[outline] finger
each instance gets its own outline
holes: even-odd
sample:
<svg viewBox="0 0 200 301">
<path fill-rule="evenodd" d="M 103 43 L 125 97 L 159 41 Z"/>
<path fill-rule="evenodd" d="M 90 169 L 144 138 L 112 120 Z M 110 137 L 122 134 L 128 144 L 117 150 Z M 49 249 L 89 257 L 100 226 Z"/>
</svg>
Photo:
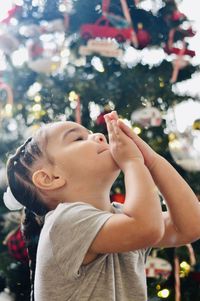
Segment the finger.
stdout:
<svg viewBox="0 0 200 301">
<path fill-rule="evenodd" d="M 132 139 L 134 138 L 133 135 L 134 137 L 134 133 L 123 121 L 119 119 L 117 122 L 120 129 L 128 136 Z"/>
<path fill-rule="evenodd" d="M 115 134 L 114 130 L 113 125 L 108 116 L 105 118 L 107 127 L 109 142 L 112 142 L 113 141 L 115 137 L 114 138 Z"/>
<path fill-rule="evenodd" d="M 118 118 L 118 115 L 116 111 L 112 111 L 110 114 L 112 119 L 115 120 L 119 119 Z"/>
</svg>

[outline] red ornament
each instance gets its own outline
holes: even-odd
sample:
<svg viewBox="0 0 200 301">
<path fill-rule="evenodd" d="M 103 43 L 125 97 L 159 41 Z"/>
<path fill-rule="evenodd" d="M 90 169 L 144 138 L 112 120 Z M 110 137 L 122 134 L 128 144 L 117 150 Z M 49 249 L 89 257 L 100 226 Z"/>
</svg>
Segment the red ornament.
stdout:
<svg viewBox="0 0 200 301">
<path fill-rule="evenodd" d="M 182 13 L 179 11 L 177 10 L 173 12 L 171 18 L 172 21 L 182 21 L 186 19 L 186 16 Z"/>
<path fill-rule="evenodd" d="M 97 118 L 96 121 L 97 126 L 98 125 L 104 125 L 105 123 L 104 115 L 107 113 L 103 112 L 101 113 L 100 114 Z"/>
<path fill-rule="evenodd" d="M 136 36 L 137 34 L 138 49 L 142 49 L 146 47 L 150 42 L 151 41 L 151 37 L 149 33 L 144 28 L 143 30 L 143 26 L 140 22 L 138 25 L 138 30 Z"/>
<path fill-rule="evenodd" d="M 116 193 L 112 195 L 111 196 L 111 201 L 113 202 L 117 202 L 123 204 L 125 201 L 125 195 L 121 193 Z"/>
<path fill-rule="evenodd" d="M 9 233 L 4 242 L 5 245 L 7 245 L 9 254 L 18 261 L 26 263 L 29 261 L 27 248 L 20 228 L 18 228 L 18 229 Z"/>
<path fill-rule="evenodd" d="M 104 111 L 100 113 L 96 120 L 96 124 L 99 125 L 103 125 L 107 124 L 105 122 L 104 115 L 105 115 L 111 112 L 110 108 L 108 105 L 104 107 Z"/>
</svg>

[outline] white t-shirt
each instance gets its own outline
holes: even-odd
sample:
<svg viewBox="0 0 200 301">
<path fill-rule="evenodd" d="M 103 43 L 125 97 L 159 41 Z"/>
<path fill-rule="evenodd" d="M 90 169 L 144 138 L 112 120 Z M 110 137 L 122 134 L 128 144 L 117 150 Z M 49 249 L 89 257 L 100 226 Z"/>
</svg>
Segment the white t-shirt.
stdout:
<svg viewBox="0 0 200 301">
<path fill-rule="evenodd" d="M 112 203 L 114 213 L 107 212 L 97 209 L 91 205 L 80 202 L 59 204 L 56 209 L 48 213 L 45 219 L 45 223 L 42 229 L 39 241 L 37 255 L 35 281 L 35 301 L 100 301 L 104 300 L 109 301 L 147 301 L 145 266 L 145 259 L 146 255 L 145 250 L 140 250 L 121 253 L 109 253 L 100 255 L 92 262 L 86 265 L 82 265 L 83 260 L 91 244 L 98 232 L 107 220 L 114 214 L 122 214 L 122 209 L 120 204 Z"/>
</svg>

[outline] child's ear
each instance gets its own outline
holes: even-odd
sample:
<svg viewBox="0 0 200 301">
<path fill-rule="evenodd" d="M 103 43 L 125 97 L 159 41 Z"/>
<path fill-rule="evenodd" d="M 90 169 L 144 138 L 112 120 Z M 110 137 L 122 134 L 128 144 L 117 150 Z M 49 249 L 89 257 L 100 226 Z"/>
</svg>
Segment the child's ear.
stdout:
<svg viewBox="0 0 200 301">
<path fill-rule="evenodd" d="M 62 177 L 58 175 L 59 176 L 56 176 L 52 174 L 48 171 L 44 169 L 42 169 L 34 172 L 32 176 L 32 180 L 35 186 L 41 189 L 46 190 L 52 190 L 57 189 L 62 187 L 66 184 L 66 180 Z"/>
</svg>

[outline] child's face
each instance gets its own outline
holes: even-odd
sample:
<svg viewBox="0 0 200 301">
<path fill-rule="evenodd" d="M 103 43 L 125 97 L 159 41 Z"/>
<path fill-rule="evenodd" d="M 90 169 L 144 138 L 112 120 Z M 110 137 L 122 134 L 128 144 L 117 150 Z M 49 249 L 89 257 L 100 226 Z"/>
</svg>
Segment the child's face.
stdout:
<svg viewBox="0 0 200 301">
<path fill-rule="evenodd" d="M 93 134 L 84 127 L 74 122 L 59 122 L 49 126 L 47 129 L 48 140 L 47 147 L 47 153 L 52 157 L 57 168 L 62 171 L 64 177 L 66 175 L 71 179 L 75 180 L 87 178 L 95 179 L 95 177 L 99 179 L 109 177 L 115 177 L 119 174 L 119 169 L 110 153 L 109 146 L 104 135 L 99 133 Z"/>
</svg>

